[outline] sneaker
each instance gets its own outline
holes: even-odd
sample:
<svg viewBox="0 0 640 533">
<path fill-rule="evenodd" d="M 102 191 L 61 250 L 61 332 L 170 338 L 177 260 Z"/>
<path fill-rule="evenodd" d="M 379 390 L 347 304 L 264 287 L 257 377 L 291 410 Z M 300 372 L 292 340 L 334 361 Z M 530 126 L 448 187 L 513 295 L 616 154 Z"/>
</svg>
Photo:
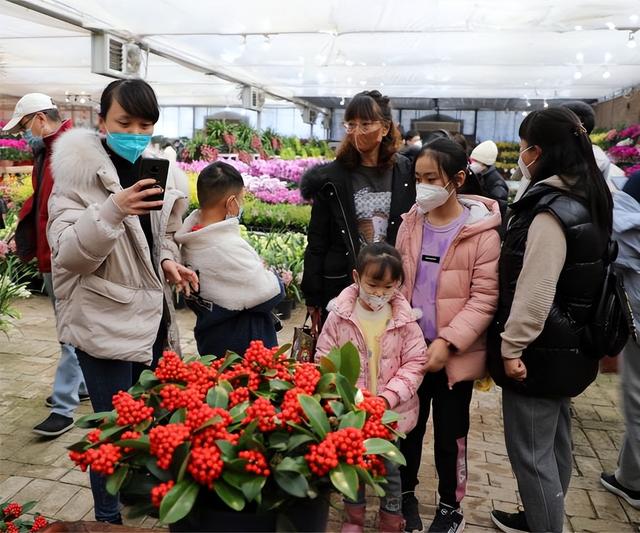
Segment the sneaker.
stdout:
<svg viewBox="0 0 640 533">
<path fill-rule="evenodd" d="M 528 533 L 531 531 L 528 525 L 524 511 L 520 511 L 516 513 L 508 513 L 497 510 L 491 511 L 491 518 L 497 528 L 506 533 Z"/>
<path fill-rule="evenodd" d="M 418 510 L 418 501 L 413 492 L 403 494 L 402 505 L 402 513 L 405 520 L 405 531 L 409 533 L 421 533 L 425 530 Z"/>
<path fill-rule="evenodd" d="M 640 491 L 628 489 L 621 485 L 617 480 L 614 474 L 608 474 L 602 473 L 600 479 L 602 485 L 609 491 L 624 499 L 630 505 L 635 508 L 640 508 Z"/>
<path fill-rule="evenodd" d="M 50 408 L 54 407 L 53 401 L 53 397 L 52 396 L 48 396 L 45 400 L 45 405 Z M 79 397 L 79 401 L 82 402 L 90 401 L 90 398 L 88 394 L 80 394 Z"/>
<path fill-rule="evenodd" d="M 429 533 L 460 533 L 464 530 L 465 524 L 464 517 L 459 508 L 457 509 L 442 503 L 441 502 L 434 518 L 429 528 Z"/>
<path fill-rule="evenodd" d="M 49 437 L 53 437 L 58 436 L 70 430 L 74 427 L 74 423 L 73 418 L 60 415 L 56 413 L 51 413 L 47 419 L 33 428 L 33 432 L 37 434 Z"/>
</svg>

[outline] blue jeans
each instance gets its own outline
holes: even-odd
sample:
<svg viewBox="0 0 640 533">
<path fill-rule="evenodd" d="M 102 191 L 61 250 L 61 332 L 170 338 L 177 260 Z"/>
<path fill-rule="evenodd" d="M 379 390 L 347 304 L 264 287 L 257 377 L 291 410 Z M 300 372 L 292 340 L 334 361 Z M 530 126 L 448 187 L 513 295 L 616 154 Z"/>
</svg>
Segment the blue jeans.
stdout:
<svg viewBox="0 0 640 533">
<path fill-rule="evenodd" d="M 61 353 L 56 372 L 53 385 L 52 401 L 53 405 L 52 412 L 67 417 L 72 417 L 75 410 L 79 403 L 79 394 L 87 394 L 86 387 L 80 366 L 73 346 L 61 343 Z M 53 289 L 51 272 L 42 274 L 46 291 L 50 298 L 55 309 L 55 298 Z"/>
<path fill-rule="evenodd" d="M 143 364 L 117 360 L 96 358 L 77 348 L 75 351 L 83 373 L 94 412 L 113 411 L 112 397 L 121 390 L 126 391 L 137 382 L 142 371 L 149 367 Z M 121 522 L 119 495 L 110 495 L 106 489 L 106 476 L 90 471 L 90 480 L 94 503 L 95 517 L 97 521 L 115 523 Z M 157 338 L 153 347 L 153 360 L 151 368 L 155 368 L 162 352 L 166 337 L 166 328 L 163 321 L 160 327 Z"/>
</svg>

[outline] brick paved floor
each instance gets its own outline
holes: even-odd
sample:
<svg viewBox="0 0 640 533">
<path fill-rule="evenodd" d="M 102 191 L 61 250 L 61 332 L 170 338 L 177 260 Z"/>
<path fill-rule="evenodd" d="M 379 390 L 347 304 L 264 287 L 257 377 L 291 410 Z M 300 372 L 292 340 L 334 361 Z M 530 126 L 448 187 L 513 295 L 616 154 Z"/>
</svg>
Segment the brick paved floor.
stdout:
<svg viewBox="0 0 640 533">
<path fill-rule="evenodd" d="M 83 430 L 75 429 L 56 439 L 40 439 L 30 429 L 45 418 L 49 411 L 44 405 L 44 399 L 49 393 L 59 351 L 55 335 L 52 310 L 46 298 L 37 296 L 18 303 L 23 315 L 9 337 L 0 339 L 0 502 L 10 497 L 19 501 L 38 500 L 37 510 L 49 518 L 63 520 L 93 519 L 92 499 L 87 475 L 75 468 L 67 457 L 65 446 L 81 437 Z M 619 402 L 617 375 L 602 375 L 573 405 L 574 474 L 567 499 L 565 531 L 622 532 L 639 531 L 640 513 L 603 489 L 598 480 L 600 471 L 614 469 L 623 430 Z M 516 484 L 504 449 L 499 390 L 486 393 L 474 392 L 469 443 L 470 480 L 463 506 L 468 532 L 493 531 L 488 512 L 495 508 L 515 512 L 518 502 Z M 437 482 L 430 439 L 425 440 L 419 495 L 423 519 L 429 522 L 435 510 Z M 191 334 L 193 319 L 189 312 L 183 310 L 179 316 L 185 353 L 193 353 L 196 347 Z M 282 342 L 290 341 L 292 327 L 301 321 L 301 309 L 281 333 Z M 332 532 L 339 529 L 339 513 L 332 512 L 329 528 Z M 148 518 L 125 522 L 153 527 L 157 521 Z M 375 507 L 372 499 L 368 516 L 369 525 L 373 524 Z M 91 407 L 82 404 L 77 413 L 86 414 Z"/>
</svg>

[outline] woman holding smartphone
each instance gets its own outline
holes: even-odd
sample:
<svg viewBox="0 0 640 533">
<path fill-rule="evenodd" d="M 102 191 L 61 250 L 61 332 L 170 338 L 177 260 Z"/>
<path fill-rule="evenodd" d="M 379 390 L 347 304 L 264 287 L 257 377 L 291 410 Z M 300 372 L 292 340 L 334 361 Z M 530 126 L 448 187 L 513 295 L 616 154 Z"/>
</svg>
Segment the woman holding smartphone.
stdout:
<svg viewBox="0 0 640 533">
<path fill-rule="evenodd" d="M 54 186 L 49 202 L 48 238 L 52 251 L 52 267 L 57 307 L 57 327 L 60 341 L 74 346 L 83 372 L 94 411 L 111 411 L 113 395 L 132 386 L 144 368 L 153 367 L 166 347 L 179 351 L 178 333 L 173 314 L 170 283 L 188 292 L 190 287 L 197 288 L 197 275 L 180 264 L 179 250 L 173 238 L 174 232 L 181 227 L 181 217 L 188 205 L 186 177 L 174 164 L 170 164 L 163 200 L 151 199 L 158 194 L 157 181 L 142 174 L 143 156 L 153 156 L 146 151 L 159 115 L 159 109 L 154 91 L 145 81 L 132 79 L 114 81 L 103 91 L 100 107 L 100 134 L 85 129 L 73 129 L 63 135 L 54 146 L 52 159 Z M 90 476 L 97 521 L 121 523 L 118 497 L 107 494 L 105 477 L 91 471 Z"/>
</svg>

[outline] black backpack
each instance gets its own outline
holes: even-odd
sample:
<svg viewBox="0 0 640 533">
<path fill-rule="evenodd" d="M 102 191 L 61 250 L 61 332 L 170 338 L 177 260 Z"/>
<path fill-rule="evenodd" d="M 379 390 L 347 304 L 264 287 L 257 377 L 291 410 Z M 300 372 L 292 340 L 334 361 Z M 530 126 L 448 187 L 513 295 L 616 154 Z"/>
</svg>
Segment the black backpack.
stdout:
<svg viewBox="0 0 640 533">
<path fill-rule="evenodd" d="M 616 356 L 620 353 L 630 337 L 636 340 L 636 333 L 632 311 L 624 287 L 621 275 L 615 270 L 614 263 L 618 253 L 618 246 L 616 241 L 610 239 L 605 260 L 606 268 L 600 295 L 593 310 L 592 318 L 586 326 L 584 332 L 584 354 L 594 358 L 599 359 L 605 356 Z"/>
</svg>

